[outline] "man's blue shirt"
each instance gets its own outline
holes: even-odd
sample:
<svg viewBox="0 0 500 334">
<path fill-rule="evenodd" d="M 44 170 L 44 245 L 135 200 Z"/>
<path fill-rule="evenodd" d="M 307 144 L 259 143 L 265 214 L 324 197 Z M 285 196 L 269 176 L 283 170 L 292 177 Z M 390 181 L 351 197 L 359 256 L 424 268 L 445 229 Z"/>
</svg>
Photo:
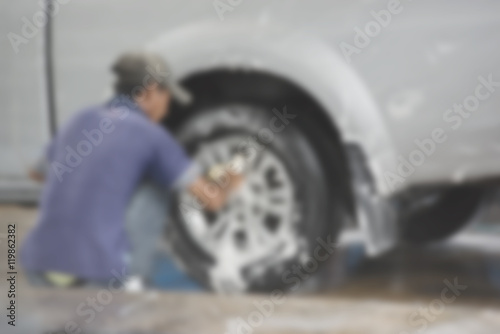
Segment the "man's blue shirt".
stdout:
<svg viewBox="0 0 500 334">
<path fill-rule="evenodd" d="M 25 269 L 32 271 L 58 271 L 89 279 L 106 279 L 112 277 L 112 271 L 123 272 L 125 267 L 124 256 L 128 250 L 128 242 L 124 226 L 126 208 L 136 187 L 146 176 L 170 189 L 188 169 L 191 163 L 184 150 L 164 128 L 152 122 L 127 97 L 117 97 L 105 106 L 94 107 L 80 112 L 69 121 L 59 132 L 49 146 L 47 156 L 49 167 L 42 195 L 38 222 L 26 240 L 22 253 L 22 259 Z"/>
</svg>

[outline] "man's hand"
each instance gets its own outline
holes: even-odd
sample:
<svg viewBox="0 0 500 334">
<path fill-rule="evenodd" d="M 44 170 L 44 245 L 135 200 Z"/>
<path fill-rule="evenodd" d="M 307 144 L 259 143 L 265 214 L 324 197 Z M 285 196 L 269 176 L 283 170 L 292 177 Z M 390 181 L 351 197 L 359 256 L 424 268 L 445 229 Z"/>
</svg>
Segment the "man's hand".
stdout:
<svg viewBox="0 0 500 334">
<path fill-rule="evenodd" d="M 243 157 L 237 154 L 229 163 L 212 167 L 209 171 L 207 177 L 199 177 L 189 188 L 192 194 L 200 200 L 205 208 L 211 211 L 215 211 L 219 210 L 225 205 L 230 194 L 234 191 L 238 189 L 243 181 L 243 171 L 245 162 Z"/>
<path fill-rule="evenodd" d="M 33 180 L 33 181 L 40 182 L 40 183 L 44 182 L 45 178 L 45 176 L 38 171 L 34 169 L 30 169 L 28 173 L 29 173 L 29 178 Z"/>
<path fill-rule="evenodd" d="M 231 175 L 229 181 L 226 186 L 222 186 L 215 182 L 209 180 L 205 177 L 200 177 L 190 185 L 189 189 L 192 194 L 202 203 L 203 207 L 211 211 L 218 211 L 225 205 L 230 194 L 239 187 L 243 179 L 241 175 Z"/>
</svg>

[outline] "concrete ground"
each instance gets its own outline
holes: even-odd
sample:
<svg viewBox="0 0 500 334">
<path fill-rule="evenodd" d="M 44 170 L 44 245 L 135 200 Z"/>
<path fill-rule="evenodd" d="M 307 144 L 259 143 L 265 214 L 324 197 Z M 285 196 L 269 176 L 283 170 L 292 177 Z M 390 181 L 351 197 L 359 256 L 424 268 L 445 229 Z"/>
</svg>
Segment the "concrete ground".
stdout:
<svg viewBox="0 0 500 334">
<path fill-rule="evenodd" d="M 319 277 L 326 288 L 319 293 L 288 296 L 273 295 L 217 296 L 207 293 L 150 292 L 141 294 L 120 293 L 112 296 L 112 300 L 101 308 L 90 322 L 88 312 L 83 316 L 76 311 L 81 303 L 92 297 L 99 297 L 99 290 L 55 291 L 33 291 L 25 283 L 21 274 L 19 285 L 19 324 L 17 328 L 6 327 L 5 318 L 0 322 L 0 333 L 35 333 L 33 329 L 54 329 L 55 324 L 67 325 L 70 320 L 88 329 L 99 328 L 99 333 L 358 333 L 441 333 L 500 334 L 500 230 L 492 225 L 472 226 L 446 242 L 423 248 L 401 247 L 375 259 L 364 258 L 361 243 L 354 241 L 345 243 L 338 255 Z M 37 209 L 17 206 L 0 206 L 0 255 L 6 256 L 5 237 L 7 223 L 16 223 L 20 243 L 33 224 Z M 3 276 L 0 284 L 2 305 L 6 295 L 5 280 Z M 0 260 L 2 276 L 6 273 L 5 260 Z"/>
</svg>

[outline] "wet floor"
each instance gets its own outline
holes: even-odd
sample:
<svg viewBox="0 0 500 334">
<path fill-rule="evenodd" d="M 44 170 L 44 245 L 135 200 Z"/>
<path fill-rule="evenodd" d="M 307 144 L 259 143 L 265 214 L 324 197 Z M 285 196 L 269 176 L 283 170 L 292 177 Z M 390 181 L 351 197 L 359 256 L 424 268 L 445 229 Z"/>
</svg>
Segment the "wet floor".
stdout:
<svg viewBox="0 0 500 334">
<path fill-rule="evenodd" d="M 423 247 L 411 246 L 402 246 L 375 258 L 366 258 L 359 236 L 348 238 L 349 242 L 342 242 L 338 253 L 321 273 L 320 277 L 323 288 L 320 293 L 304 296 L 291 297 L 256 329 L 254 333 L 310 333 L 313 328 L 316 333 L 409 333 L 418 332 L 425 327 L 427 333 L 500 333 L 500 230 L 496 225 L 480 224 L 468 228 L 447 241 Z M 160 294 L 154 307 L 148 308 L 146 324 L 154 324 L 161 320 L 161 328 L 194 329 L 204 328 L 206 333 L 226 331 L 239 318 L 253 314 L 256 302 L 270 299 L 267 295 L 228 297 L 203 294 Z M 34 208 L 14 206 L 0 206 L 0 226 L 16 222 L 20 240 L 32 226 L 37 212 Z M 433 320 L 427 322 L 420 310 L 436 307 L 438 311 L 441 304 L 445 309 L 426 315 Z M 171 304 L 174 299 L 176 304 L 185 305 L 181 309 Z M 80 302 L 83 295 L 76 295 L 75 300 Z M 190 318 L 198 321 L 179 321 Z M 373 325 L 378 329 L 368 331 Z M 131 317 L 130 324 L 136 324 Z"/>
<path fill-rule="evenodd" d="M 340 249 L 320 275 L 320 282 L 322 293 L 326 291 L 331 295 L 347 297 L 404 299 L 419 298 L 434 298 L 440 294 L 446 280 L 456 280 L 467 287 L 460 299 L 460 302 L 474 302 L 500 305 L 500 225 L 484 224 L 475 224 L 446 241 L 426 246 L 400 246 L 380 256 L 373 258 L 365 257 L 360 235 L 355 232 L 350 234 L 348 238 L 341 238 Z M 32 226 L 36 216 L 36 208 L 9 205 L 0 207 L 0 223 L 17 223 L 20 240 Z"/>
<path fill-rule="evenodd" d="M 460 304 L 470 304 L 500 306 L 500 229 L 486 230 L 476 226 L 464 231 L 446 241 L 424 246 L 402 245 L 380 256 L 373 258 L 369 258 L 364 255 L 363 247 L 360 242 L 353 242 L 342 245 L 341 254 L 333 260 L 326 272 L 322 275 L 323 283 L 329 295 L 346 297 L 409 300 L 430 300 L 441 297 L 442 290 L 446 287 L 446 281 L 455 282 L 462 287 L 466 286 L 456 302 Z"/>
</svg>

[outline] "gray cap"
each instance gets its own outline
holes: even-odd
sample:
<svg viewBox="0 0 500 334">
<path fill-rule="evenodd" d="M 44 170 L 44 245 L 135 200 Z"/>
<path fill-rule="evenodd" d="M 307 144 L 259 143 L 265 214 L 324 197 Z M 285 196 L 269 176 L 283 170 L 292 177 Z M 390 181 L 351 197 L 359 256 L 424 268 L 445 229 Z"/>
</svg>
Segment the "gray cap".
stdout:
<svg viewBox="0 0 500 334">
<path fill-rule="evenodd" d="M 174 100 L 184 105 L 191 103 L 192 97 L 189 92 L 175 81 L 171 72 L 167 64 L 163 58 L 157 54 L 144 52 L 127 52 L 119 57 L 112 67 L 112 71 L 117 75 L 117 84 L 130 87 L 143 87 L 154 82 L 169 90 Z"/>
</svg>

